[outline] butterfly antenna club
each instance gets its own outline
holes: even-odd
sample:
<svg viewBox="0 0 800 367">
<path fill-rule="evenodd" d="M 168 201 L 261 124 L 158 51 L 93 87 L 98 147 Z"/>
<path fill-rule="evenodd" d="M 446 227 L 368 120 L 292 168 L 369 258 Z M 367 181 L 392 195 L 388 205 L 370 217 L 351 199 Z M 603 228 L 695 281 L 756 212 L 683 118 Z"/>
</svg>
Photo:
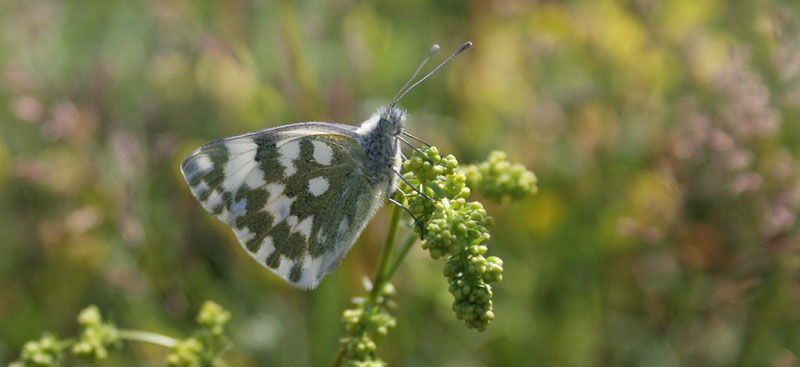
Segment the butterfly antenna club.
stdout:
<svg viewBox="0 0 800 367">
<path fill-rule="evenodd" d="M 424 76 L 419 80 L 406 89 L 403 93 L 396 97 L 390 105 L 390 108 L 394 108 L 396 105 L 406 94 L 432 75 L 451 60 L 460 53 L 472 46 L 472 42 L 468 41 L 430 72 Z M 431 50 L 434 50 L 433 46 Z"/>
</svg>

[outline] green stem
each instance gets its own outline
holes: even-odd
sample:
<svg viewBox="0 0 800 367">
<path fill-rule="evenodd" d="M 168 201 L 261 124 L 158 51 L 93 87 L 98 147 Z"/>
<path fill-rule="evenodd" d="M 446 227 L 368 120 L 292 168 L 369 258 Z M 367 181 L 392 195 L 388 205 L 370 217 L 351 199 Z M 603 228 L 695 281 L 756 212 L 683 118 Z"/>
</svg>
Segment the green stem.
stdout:
<svg viewBox="0 0 800 367">
<path fill-rule="evenodd" d="M 380 263 L 375 275 L 369 297 L 367 302 L 373 305 L 377 304 L 377 299 L 380 293 L 383 289 L 389 278 L 387 276 L 387 269 L 393 250 L 395 240 L 400 219 L 401 213 L 399 206 L 395 206 L 392 215 L 389 228 L 385 242 L 383 251 Z"/>
<path fill-rule="evenodd" d="M 347 355 L 346 344 L 342 344 L 337 352 L 335 359 L 332 365 L 332 367 L 338 367 L 342 366 L 342 364 L 346 355 Z"/>
<path fill-rule="evenodd" d="M 179 342 L 174 338 L 158 334 L 143 331 L 123 329 L 119 329 L 119 335 L 120 339 L 149 343 L 169 348 L 173 348 Z"/>
<path fill-rule="evenodd" d="M 366 307 L 369 311 L 378 304 L 378 297 L 393 273 L 397 265 L 393 264 L 392 269 L 388 268 L 394 245 L 401 215 L 400 207 L 395 206 L 392 215 L 380 262 L 374 278 L 372 282 L 372 288 L 369 294 Z M 341 344 L 331 367 L 341 367 L 347 355 L 346 344 Z M 405 249 L 400 255 L 404 255 L 409 250 Z"/>
<path fill-rule="evenodd" d="M 390 266 L 386 276 L 387 280 L 392 278 L 395 272 L 400 265 L 411 248 L 417 240 L 417 234 L 411 234 L 406 240 L 398 255 L 395 259 L 391 266 Z"/>
</svg>

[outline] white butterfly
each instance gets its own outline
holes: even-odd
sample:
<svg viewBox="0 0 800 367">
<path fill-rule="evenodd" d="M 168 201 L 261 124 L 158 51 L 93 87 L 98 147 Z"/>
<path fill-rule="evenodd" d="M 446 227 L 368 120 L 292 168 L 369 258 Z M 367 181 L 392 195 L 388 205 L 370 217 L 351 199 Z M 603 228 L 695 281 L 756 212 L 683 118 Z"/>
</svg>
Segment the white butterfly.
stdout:
<svg viewBox="0 0 800 367">
<path fill-rule="evenodd" d="M 306 289 L 315 288 L 323 276 L 334 270 L 343 256 L 353 244 L 382 203 L 384 197 L 397 204 L 387 196 L 393 190 L 401 161 L 400 144 L 406 123 L 407 112 L 396 107 L 396 103 L 407 93 L 472 43 L 468 42 L 428 74 L 403 92 L 403 87 L 388 108 L 382 108 L 359 126 L 322 122 L 309 122 L 286 125 L 213 141 L 199 148 L 187 156 L 181 165 L 181 171 L 193 194 L 207 211 L 232 228 L 238 240 L 251 257 L 294 286 Z M 413 79 L 438 46 L 434 45 L 431 51 L 409 81 Z"/>
</svg>

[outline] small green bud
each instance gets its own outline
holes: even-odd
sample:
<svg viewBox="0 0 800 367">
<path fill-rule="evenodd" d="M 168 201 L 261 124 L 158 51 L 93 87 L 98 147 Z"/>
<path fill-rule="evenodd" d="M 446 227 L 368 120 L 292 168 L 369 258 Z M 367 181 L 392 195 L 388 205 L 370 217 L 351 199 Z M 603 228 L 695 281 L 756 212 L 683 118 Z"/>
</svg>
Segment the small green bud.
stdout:
<svg viewBox="0 0 800 367">
<path fill-rule="evenodd" d="M 64 346 L 53 334 L 44 334 L 39 340 L 29 341 L 24 344 L 21 352 L 20 359 L 13 364 L 22 367 L 51 367 L 60 366 L 62 362 L 62 353 Z"/>
<path fill-rule="evenodd" d="M 84 327 L 92 326 L 97 325 L 102 323 L 102 319 L 100 311 L 98 307 L 94 305 L 91 305 L 80 312 L 77 318 L 78 323 Z"/>
<path fill-rule="evenodd" d="M 86 308 L 79 313 L 77 320 L 82 329 L 79 339 L 72 347 L 72 353 L 90 361 L 102 361 L 109 357 L 109 348 L 118 348 L 120 345 L 120 340 L 117 328 L 112 323 L 104 323 L 99 308 L 93 305 Z"/>
<path fill-rule="evenodd" d="M 167 358 L 167 365 L 170 367 L 198 367 L 205 366 L 202 362 L 202 355 L 204 348 L 203 344 L 196 338 L 190 338 L 185 340 L 178 342 L 173 349 L 172 353 L 169 354 Z"/>
<path fill-rule="evenodd" d="M 210 331 L 212 335 L 218 336 L 223 334 L 225 324 L 229 321 L 231 316 L 230 313 L 218 304 L 212 301 L 206 301 L 201 308 L 197 316 L 197 323 Z"/>
</svg>

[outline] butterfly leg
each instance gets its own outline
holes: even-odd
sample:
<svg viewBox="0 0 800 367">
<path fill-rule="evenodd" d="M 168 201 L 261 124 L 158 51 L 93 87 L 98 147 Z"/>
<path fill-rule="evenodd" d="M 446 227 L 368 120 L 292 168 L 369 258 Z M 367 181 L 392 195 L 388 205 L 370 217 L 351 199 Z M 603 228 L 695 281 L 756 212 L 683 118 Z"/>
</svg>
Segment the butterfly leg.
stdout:
<svg viewBox="0 0 800 367">
<path fill-rule="evenodd" d="M 402 194 L 402 196 L 408 196 L 408 194 L 402 190 L 399 186 L 395 185 L 394 189 Z"/>
<path fill-rule="evenodd" d="M 431 147 L 431 145 L 419 138 L 404 131 L 402 133 L 410 138 L 419 142 L 423 144 L 428 147 Z"/>
<path fill-rule="evenodd" d="M 405 179 L 401 173 L 394 169 L 393 168 L 393 172 L 406 184 L 410 187 L 416 192 L 420 195 L 429 200 L 434 201 L 431 198 L 417 188 L 406 179 Z"/>
<path fill-rule="evenodd" d="M 390 197 L 391 182 L 390 182 L 385 193 L 385 198 L 390 202 L 396 205 L 402 209 L 411 216 L 414 221 L 419 228 L 420 234 L 420 239 L 424 239 L 424 227 L 421 221 L 419 221 L 413 213 L 405 206 L 401 203 L 395 200 Z M 399 188 L 398 191 L 403 192 L 399 190 Z"/>
<path fill-rule="evenodd" d="M 415 152 L 419 153 L 421 155 L 428 161 L 433 165 L 433 161 L 424 153 L 417 148 L 412 144 L 405 139 L 399 136 L 395 137 L 408 146 Z"/>
</svg>

